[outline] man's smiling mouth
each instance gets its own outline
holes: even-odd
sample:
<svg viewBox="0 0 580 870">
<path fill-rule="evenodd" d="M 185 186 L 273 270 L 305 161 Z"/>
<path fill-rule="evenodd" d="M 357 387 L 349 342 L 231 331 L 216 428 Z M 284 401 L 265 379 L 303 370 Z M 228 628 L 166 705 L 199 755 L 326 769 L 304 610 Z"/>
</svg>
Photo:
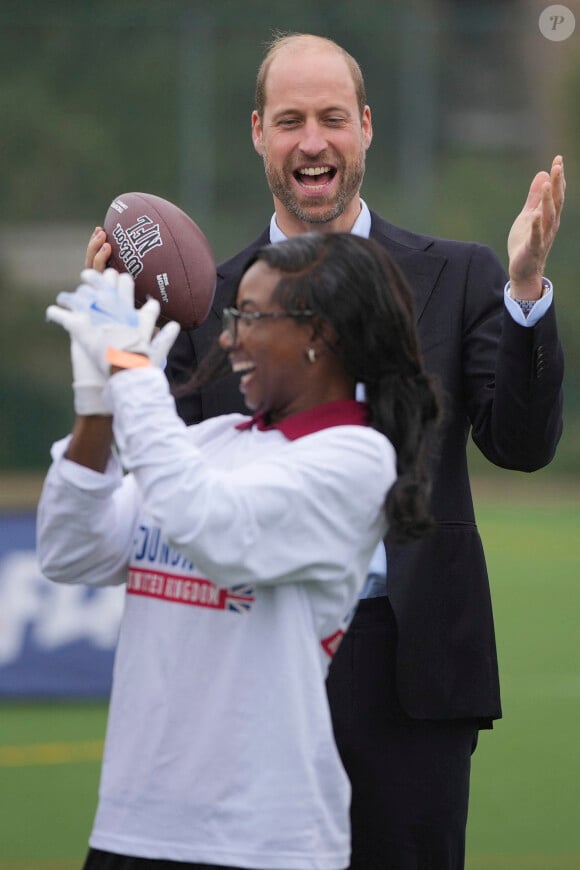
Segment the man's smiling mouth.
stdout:
<svg viewBox="0 0 580 870">
<path fill-rule="evenodd" d="M 294 176 L 298 183 L 305 187 L 313 188 L 322 187 L 331 181 L 336 176 L 336 168 L 327 165 L 311 167 L 301 167 L 294 172 Z"/>
</svg>

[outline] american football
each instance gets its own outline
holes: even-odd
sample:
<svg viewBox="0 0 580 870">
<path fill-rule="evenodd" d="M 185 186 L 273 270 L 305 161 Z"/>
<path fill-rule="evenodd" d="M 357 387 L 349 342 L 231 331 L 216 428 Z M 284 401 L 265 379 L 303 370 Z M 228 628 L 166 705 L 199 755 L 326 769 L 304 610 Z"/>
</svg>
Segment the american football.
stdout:
<svg viewBox="0 0 580 870">
<path fill-rule="evenodd" d="M 107 265 L 121 272 L 131 272 L 135 282 L 135 302 L 138 307 L 151 297 L 157 299 L 161 305 L 159 323 L 175 320 L 185 329 L 195 328 L 205 321 L 212 303 L 216 284 L 216 264 L 210 244 L 198 225 L 184 212 L 171 202 L 152 194 L 135 192 L 118 195 L 112 202 L 105 217 L 103 225 L 112 248 L 112 254 Z"/>
</svg>

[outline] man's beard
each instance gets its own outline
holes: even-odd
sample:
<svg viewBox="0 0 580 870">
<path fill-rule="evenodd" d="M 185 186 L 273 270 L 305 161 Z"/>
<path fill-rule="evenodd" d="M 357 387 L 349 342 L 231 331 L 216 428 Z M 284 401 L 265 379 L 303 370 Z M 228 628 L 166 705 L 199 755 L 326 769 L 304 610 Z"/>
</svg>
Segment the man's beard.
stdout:
<svg viewBox="0 0 580 870">
<path fill-rule="evenodd" d="M 321 224 L 330 222 L 341 216 L 349 204 L 360 189 L 365 171 L 365 153 L 362 149 L 356 162 L 348 166 L 342 160 L 338 164 L 338 169 L 340 173 L 341 182 L 337 193 L 331 202 L 326 203 L 324 193 L 318 198 L 310 197 L 307 204 L 302 205 L 288 179 L 293 176 L 293 171 L 288 162 L 279 173 L 264 154 L 264 164 L 267 181 L 272 194 L 279 200 L 289 213 L 304 223 Z M 319 165 L 324 165 L 324 159 L 319 159 Z M 323 205 L 327 205 L 326 210 L 320 210 Z"/>
</svg>

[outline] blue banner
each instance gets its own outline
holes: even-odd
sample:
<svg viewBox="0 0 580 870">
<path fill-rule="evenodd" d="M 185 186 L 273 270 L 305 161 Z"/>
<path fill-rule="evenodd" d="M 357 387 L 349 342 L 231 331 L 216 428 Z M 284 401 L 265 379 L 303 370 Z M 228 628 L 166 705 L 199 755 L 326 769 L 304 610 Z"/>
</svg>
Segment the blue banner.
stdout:
<svg viewBox="0 0 580 870">
<path fill-rule="evenodd" d="M 35 513 L 0 514 L 0 698 L 93 697 L 107 696 L 110 690 L 114 652 L 123 605 L 125 587 L 91 589 L 83 586 L 65 586 L 48 581 L 40 572 L 35 552 Z"/>
</svg>

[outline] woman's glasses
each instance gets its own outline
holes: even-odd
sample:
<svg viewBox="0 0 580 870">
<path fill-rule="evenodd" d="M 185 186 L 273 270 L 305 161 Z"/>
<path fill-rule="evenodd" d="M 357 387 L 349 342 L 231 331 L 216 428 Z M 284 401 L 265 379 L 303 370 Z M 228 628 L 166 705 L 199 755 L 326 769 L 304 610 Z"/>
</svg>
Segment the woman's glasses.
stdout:
<svg viewBox="0 0 580 870">
<path fill-rule="evenodd" d="M 228 334 L 231 344 L 235 346 L 237 339 L 237 330 L 239 321 L 241 320 L 248 323 L 266 318 L 274 319 L 279 318 L 306 318 L 314 316 L 314 312 L 308 309 L 273 312 L 247 311 L 241 311 L 233 307 L 223 309 L 222 329 Z"/>
</svg>

